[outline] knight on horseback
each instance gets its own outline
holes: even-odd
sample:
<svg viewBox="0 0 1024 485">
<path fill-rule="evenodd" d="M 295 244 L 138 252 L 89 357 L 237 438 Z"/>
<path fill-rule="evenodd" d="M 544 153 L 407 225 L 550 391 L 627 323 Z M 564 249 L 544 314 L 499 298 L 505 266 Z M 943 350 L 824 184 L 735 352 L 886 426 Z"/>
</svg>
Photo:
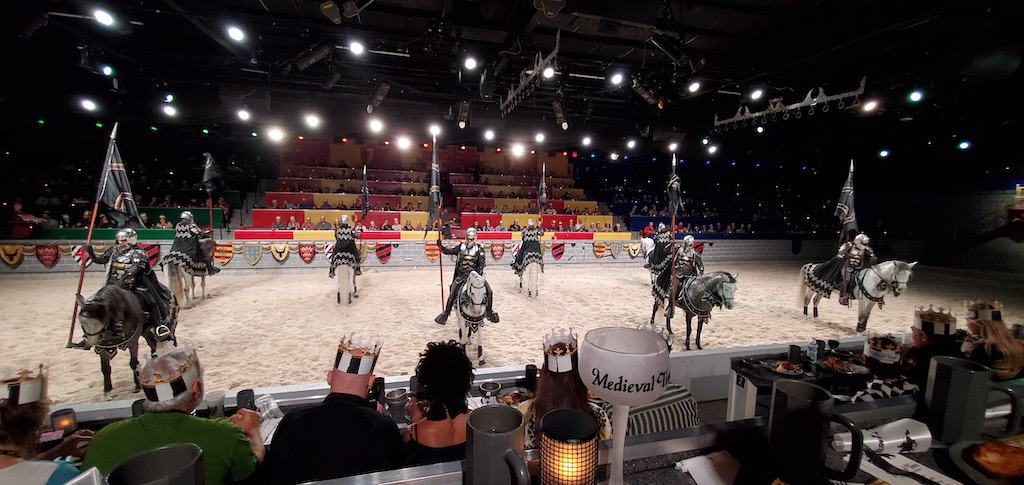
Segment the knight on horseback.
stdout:
<svg viewBox="0 0 1024 485">
<path fill-rule="evenodd" d="M 697 250 L 693 236 L 687 235 L 683 239 L 681 244 L 677 244 L 675 260 L 675 275 L 680 284 L 687 278 L 704 274 L 704 267 L 700 251 Z M 670 291 L 671 277 L 672 272 L 670 268 L 672 257 L 668 257 L 668 264 L 661 265 L 663 269 L 657 274 L 655 284 L 652 290 L 653 295 L 660 300 L 666 300 Z"/>
<path fill-rule="evenodd" d="M 349 219 L 348 215 L 342 215 L 338 226 L 335 232 L 336 241 L 335 248 L 330 260 L 330 264 L 329 276 L 334 279 L 336 272 L 336 268 L 340 265 L 344 264 L 352 267 L 355 275 L 361 275 L 360 260 L 359 251 L 354 240 L 360 236 L 360 231 L 351 227 L 348 223 Z"/>
<path fill-rule="evenodd" d="M 877 259 L 872 248 L 870 248 L 870 239 L 865 233 L 860 233 L 853 240 L 843 243 L 840 247 L 836 256 L 831 260 L 815 268 L 812 274 L 814 278 L 832 287 L 838 287 L 840 292 L 839 303 L 848 306 L 850 301 L 851 283 L 855 279 L 858 272 L 875 264 Z"/>
<path fill-rule="evenodd" d="M 477 232 L 475 228 L 469 228 L 466 232 L 466 240 L 453 248 L 446 247 L 438 237 L 437 244 L 443 254 L 457 256 L 455 272 L 444 311 L 435 318 L 435 322 L 442 325 L 446 323 L 458 296 L 471 272 L 475 271 L 482 276 L 486 262 L 485 251 L 477 241 Z M 493 301 L 493 292 L 488 282 L 486 288 L 486 319 L 497 324 L 499 320 L 499 315 L 493 311 L 492 305 Z"/>
<path fill-rule="evenodd" d="M 210 252 L 204 250 L 202 243 L 204 239 L 209 239 L 211 231 L 202 229 L 195 223 L 192 213 L 184 210 L 180 215 L 180 221 L 175 227 L 175 237 L 171 248 L 161 261 L 160 265 L 176 264 L 182 268 L 189 274 L 193 276 L 203 276 L 216 274 L 221 270 L 214 266 Z"/>
<path fill-rule="evenodd" d="M 672 235 L 664 223 L 660 223 L 658 227 L 657 232 L 653 239 L 654 241 L 654 248 L 648 256 L 648 260 L 644 267 L 649 269 L 652 275 L 660 275 L 665 268 L 670 264 L 672 247 Z"/>
<path fill-rule="evenodd" d="M 544 234 L 544 230 L 534 225 L 533 219 L 528 219 L 527 226 L 522 232 L 522 245 L 514 260 L 511 265 L 517 276 L 521 276 L 527 265 L 531 263 L 538 263 L 543 272 L 543 257 L 539 241 Z"/>
</svg>

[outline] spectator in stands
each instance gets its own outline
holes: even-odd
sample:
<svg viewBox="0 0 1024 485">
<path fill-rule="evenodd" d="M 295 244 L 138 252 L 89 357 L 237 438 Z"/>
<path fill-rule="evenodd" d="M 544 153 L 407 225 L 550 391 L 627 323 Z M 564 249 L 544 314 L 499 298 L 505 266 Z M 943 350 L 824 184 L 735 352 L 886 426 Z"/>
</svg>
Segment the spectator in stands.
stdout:
<svg viewBox="0 0 1024 485">
<path fill-rule="evenodd" d="M 509 231 L 517 232 L 522 230 L 522 227 L 518 224 L 518 220 L 514 219 L 512 223 L 508 228 Z"/>
<path fill-rule="evenodd" d="M 348 209 L 347 205 L 342 202 L 340 202 L 336 205 L 336 209 L 341 210 L 346 210 Z"/>
<path fill-rule="evenodd" d="M 379 229 L 378 228 L 375 223 L 375 221 L 371 220 L 370 223 L 369 227 L 367 229 L 370 231 L 376 231 Z"/>
<path fill-rule="evenodd" d="M 485 224 L 483 230 L 486 231 L 494 231 L 494 229 L 491 225 L 490 220 L 485 220 Z"/>
<path fill-rule="evenodd" d="M 272 449 L 268 452 L 264 471 L 269 483 L 287 485 L 331 479 L 399 467 L 402 457 L 402 438 L 394 421 L 389 416 L 382 416 L 380 405 L 366 399 L 374 380 L 370 367 L 362 374 L 337 365 L 327 373 L 327 382 L 330 388 L 328 396 L 319 404 L 287 413 L 275 431 Z M 349 362 L 352 354 L 340 347 L 334 362 Z"/>
<path fill-rule="evenodd" d="M 301 226 L 294 216 L 290 216 L 289 222 L 287 224 L 286 228 L 289 230 L 298 230 L 302 227 Z"/>
<path fill-rule="evenodd" d="M 81 432 L 64 443 L 71 442 L 71 446 L 59 445 L 61 455 L 49 452 L 44 455 L 37 455 L 39 437 L 45 423 L 49 424 L 49 402 L 46 395 L 45 377 L 41 367 L 38 374 L 17 375 L 12 373 L 0 375 L 5 387 L 12 381 L 21 381 L 20 392 L 0 400 L 0 484 L 39 485 L 62 484 L 78 475 L 78 470 L 71 463 L 64 461 L 50 461 L 50 457 L 73 454 L 80 457 L 82 452 L 77 450 L 80 443 L 88 443 L 92 432 Z"/>
<path fill-rule="evenodd" d="M 71 228 L 75 226 L 71 220 L 70 214 L 66 213 L 62 213 L 61 218 L 58 222 L 58 228 Z"/>
<path fill-rule="evenodd" d="M 399 218 L 395 216 L 392 220 L 392 230 L 400 230 L 400 225 Z"/>
<path fill-rule="evenodd" d="M 162 214 L 158 216 L 158 220 L 153 227 L 156 229 L 172 229 L 173 225 L 167 220 L 166 216 Z"/>
<path fill-rule="evenodd" d="M 655 229 L 652 221 L 648 221 L 647 227 L 646 225 L 641 232 L 642 237 L 650 237 L 651 234 L 655 232 Z"/>
<path fill-rule="evenodd" d="M 557 227 L 557 231 L 560 232 L 565 232 L 565 228 L 562 222 L 559 222 Z"/>
<path fill-rule="evenodd" d="M 203 400 L 205 390 L 202 369 L 194 349 L 184 344 L 168 351 L 149 361 L 141 368 L 138 375 L 146 396 L 143 406 L 146 412 L 138 417 L 117 421 L 106 426 L 97 433 L 85 456 L 83 468 L 97 467 L 105 476 L 118 464 L 137 453 L 174 443 L 194 443 L 202 449 L 205 481 L 206 485 L 217 485 L 230 481 L 237 482 L 248 478 L 264 458 L 263 440 L 259 431 L 260 413 L 241 408 L 229 419 L 208 419 L 192 416 L 194 411 Z"/>
<path fill-rule="evenodd" d="M 286 201 L 284 205 L 284 209 L 291 210 L 296 208 L 295 204 L 294 204 L 290 201 Z"/>
<path fill-rule="evenodd" d="M 417 231 L 421 231 L 425 230 L 423 223 L 418 222 L 415 227 L 416 232 Z"/>
<path fill-rule="evenodd" d="M 610 222 L 606 222 L 603 227 L 603 232 L 613 232 L 612 227 Z"/>
<path fill-rule="evenodd" d="M 981 320 L 967 319 L 967 326 L 972 335 L 977 336 L 976 340 L 969 340 L 965 347 L 970 359 L 992 369 L 993 379 L 998 380 L 1016 379 L 1024 374 L 1024 346 L 1018 341 L 1014 337 L 1002 320 Z"/>
<path fill-rule="evenodd" d="M 383 221 L 381 227 L 380 225 L 380 230 L 383 231 L 389 231 L 393 230 L 391 225 L 388 219 L 386 217 Z"/>
<path fill-rule="evenodd" d="M 584 226 L 581 219 L 578 219 L 576 223 L 570 227 L 572 228 L 568 229 L 573 232 L 583 232 L 584 230 Z"/>
<path fill-rule="evenodd" d="M 310 217 L 306 217 L 301 227 L 302 230 L 311 230 L 315 227 Z"/>
<path fill-rule="evenodd" d="M 78 228 L 86 228 L 89 226 L 92 213 L 91 214 L 91 210 L 84 210 L 81 219 L 75 223 L 73 227 Z"/>
<path fill-rule="evenodd" d="M 412 211 L 414 210 L 412 204 L 412 202 L 407 202 L 404 208 L 402 209 L 405 211 Z"/>
<path fill-rule="evenodd" d="M 403 232 L 404 231 L 410 231 L 414 230 L 414 228 L 410 220 L 406 220 L 402 227 Z"/>
<path fill-rule="evenodd" d="M 321 216 L 317 224 L 316 223 L 315 229 L 320 230 L 329 230 L 333 228 L 331 224 L 327 221 L 325 216 Z"/>
<path fill-rule="evenodd" d="M 284 230 L 288 227 L 282 222 L 282 220 L 281 216 L 275 216 L 275 221 L 271 224 L 271 229 L 278 230 Z"/>
<path fill-rule="evenodd" d="M 328 209 L 326 210 L 332 209 L 332 207 L 330 203 L 325 199 L 321 205 L 320 204 L 320 209 Z"/>
<path fill-rule="evenodd" d="M 143 224 L 143 226 L 148 228 L 150 225 L 148 218 L 148 214 L 145 212 L 140 212 L 139 216 L 141 221 Z"/>
<path fill-rule="evenodd" d="M 411 423 L 404 433 L 403 465 L 411 466 L 461 460 L 465 454 L 466 427 L 469 411 L 466 397 L 473 379 L 473 368 L 462 346 L 453 340 L 429 343 L 418 364 L 415 373 L 419 385 L 416 394 L 409 402 L 407 408 Z"/>
<path fill-rule="evenodd" d="M 105 214 L 99 214 L 96 224 L 96 227 L 101 228 L 116 228 L 117 226 L 116 222 L 114 221 Z"/>
<path fill-rule="evenodd" d="M 497 225 L 494 227 L 494 231 L 502 232 L 506 231 L 506 229 L 504 225 L 499 221 Z"/>
<path fill-rule="evenodd" d="M 623 229 L 621 223 L 616 223 L 614 227 L 614 228 L 613 232 L 623 232 Z"/>
<path fill-rule="evenodd" d="M 232 210 L 230 205 L 226 201 L 223 197 L 219 197 L 217 203 L 217 207 L 221 209 L 223 213 L 224 217 L 224 222 L 227 223 L 231 221 L 232 214 Z"/>
</svg>

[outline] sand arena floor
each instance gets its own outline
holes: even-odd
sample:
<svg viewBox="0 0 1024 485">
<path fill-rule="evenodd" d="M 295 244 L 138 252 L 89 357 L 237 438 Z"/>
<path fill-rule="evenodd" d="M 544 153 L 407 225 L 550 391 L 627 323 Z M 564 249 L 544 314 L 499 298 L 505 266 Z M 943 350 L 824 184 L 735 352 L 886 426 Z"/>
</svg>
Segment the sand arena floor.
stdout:
<svg viewBox="0 0 1024 485">
<path fill-rule="evenodd" d="M 322 381 L 333 360 L 338 337 L 349 332 L 380 335 L 385 341 L 383 356 L 377 366 L 377 375 L 410 374 L 427 341 L 457 338 L 455 319 L 442 328 L 431 320 L 439 312 L 439 283 L 436 269 L 379 271 L 367 270 L 359 280 L 360 298 L 351 306 L 335 304 L 336 283 L 321 270 L 304 274 L 250 271 L 223 273 L 208 280 L 208 299 L 180 313 L 178 337 L 196 345 L 205 370 L 208 390 L 246 388 Z M 542 278 L 540 300 L 531 300 L 519 293 L 517 281 L 504 264 L 488 270 L 502 322 L 488 325 L 483 336 L 488 367 L 539 362 L 542 336 L 553 327 L 570 326 L 581 333 L 602 326 L 634 326 L 648 321 L 652 302 L 647 271 L 637 267 L 549 266 Z M 134 398 L 127 354 L 119 354 L 113 361 L 114 392 L 104 397 L 98 357 L 92 352 L 64 349 L 77 274 L 33 278 L 0 278 L 0 368 L 31 366 L 40 362 L 50 366 L 50 398 L 63 403 Z M 839 306 L 834 299 L 821 302 L 821 317 L 816 322 L 804 317 L 795 302 L 799 264 L 731 263 L 707 265 L 706 271 L 724 270 L 739 274 L 735 309 L 728 311 L 716 310 L 701 339 L 705 349 L 853 335 L 857 310 Z M 908 292 L 872 314 L 868 331 L 906 332 L 915 306 L 925 304 L 960 309 L 964 298 L 989 298 L 1002 300 L 1008 321 L 1024 321 L 1024 285 L 941 274 L 921 267 L 915 273 Z M 103 280 L 95 275 L 86 278 L 85 293 L 98 289 Z M 686 331 L 684 322 L 674 319 L 677 338 Z"/>
</svg>

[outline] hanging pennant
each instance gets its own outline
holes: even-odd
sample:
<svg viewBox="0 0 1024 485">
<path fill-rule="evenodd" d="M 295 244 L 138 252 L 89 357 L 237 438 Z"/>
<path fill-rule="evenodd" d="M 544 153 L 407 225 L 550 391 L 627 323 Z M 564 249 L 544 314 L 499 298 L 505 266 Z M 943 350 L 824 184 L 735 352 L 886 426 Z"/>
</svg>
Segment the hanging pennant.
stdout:
<svg viewBox="0 0 1024 485">
<path fill-rule="evenodd" d="M 440 249 L 436 242 L 426 242 L 424 245 L 424 249 L 425 255 L 430 262 L 435 262 L 438 258 L 440 254 Z"/>
<path fill-rule="evenodd" d="M 299 255 L 301 260 L 307 264 L 311 263 L 315 257 L 316 253 L 316 248 L 315 244 L 311 242 L 305 243 L 299 243 L 297 249 Z"/>
<path fill-rule="evenodd" d="M 226 266 L 231 260 L 235 252 L 234 247 L 232 243 L 216 243 L 215 245 L 213 259 L 216 262 L 222 266 Z"/>
<path fill-rule="evenodd" d="M 48 245 L 35 245 L 35 253 L 36 257 L 43 266 L 47 268 L 52 268 L 56 265 L 60 258 L 60 250 L 58 245 L 54 244 Z"/>
<path fill-rule="evenodd" d="M 389 243 L 377 243 L 376 246 L 375 253 L 378 259 L 382 264 L 386 264 L 390 259 L 392 252 L 392 245 Z"/>
<path fill-rule="evenodd" d="M 500 243 L 492 243 L 490 250 L 492 257 L 495 261 L 499 261 L 504 254 L 505 248 L 504 244 Z"/>
<path fill-rule="evenodd" d="M 243 245 L 243 249 L 242 253 L 246 260 L 251 266 L 255 266 L 259 262 L 261 258 L 263 253 L 262 249 L 258 243 L 246 243 Z"/>
<path fill-rule="evenodd" d="M 273 258 L 280 263 L 282 263 L 287 259 L 290 252 L 289 243 L 270 243 L 270 252 Z"/>
<path fill-rule="evenodd" d="M 71 248 L 71 253 L 75 262 L 78 266 L 82 266 L 83 259 L 85 261 L 84 266 L 87 267 L 91 266 L 93 260 L 85 250 L 83 245 L 73 245 Z"/>
<path fill-rule="evenodd" d="M 25 255 L 23 245 L 4 245 L 0 247 L 0 258 L 6 265 L 12 269 L 17 268 L 23 261 Z"/>
<path fill-rule="evenodd" d="M 149 263 L 151 267 L 156 266 L 159 260 L 160 246 L 159 244 L 155 244 L 139 243 L 138 247 L 143 250 L 147 253 Z"/>
<path fill-rule="evenodd" d="M 551 247 L 552 255 L 555 260 L 560 260 L 564 253 L 565 247 L 565 243 L 557 242 L 558 243 L 553 243 Z"/>
</svg>

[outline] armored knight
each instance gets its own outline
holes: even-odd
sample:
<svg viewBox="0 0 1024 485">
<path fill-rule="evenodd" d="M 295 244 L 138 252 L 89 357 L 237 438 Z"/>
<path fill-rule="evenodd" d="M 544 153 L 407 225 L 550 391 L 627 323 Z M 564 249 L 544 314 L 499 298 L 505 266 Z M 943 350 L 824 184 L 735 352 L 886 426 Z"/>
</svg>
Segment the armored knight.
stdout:
<svg viewBox="0 0 1024 485">
<path fill-rule="evenodd" d="M 112 259 L 116 259 L 116 256 L 127 249 L 127 233 L 128 229 L 120 229 L 115 236 L 115 244 L 106 248 L 106 249 L 101 255 L 95 256 L 93 252 L 89 252 L 90 259 L 100 264 L 106 264 Z M 108 268 L 108 279 L 112 268 Z"/>
<path fill-rule="evenodd" d="M 656 234 L 654 237 L 655 246 L 645 266 L 654 274 L 660 274 L 670 263 L 672 247 L 672 235 L 664 223 L 660 223 Z"/>
<path fill-rule="evenodd" d="M 483 276 L 486 259 L 485 255 L 486 251 L 477 241 L 477 232 L 475 228 L 469 228 L 466 232 L 466 240 L 453 248 L 446 247 L 439 238 L 436 242 L 442 254 L 453 255 L 457 257 L 455 272 L 444 311 L 435 318 L 435 322 L 442 325 L 446 323 L 453 306 L 470 273 L 474 271 Z M 488 282 L 486 288 L 486 319 L 497 324 L 500 316 L 492 310 L 493 292 Z"/>
<path fill-rule="evenodd" d="M 682 242 L 676 244 L 677 248 L 675 258 L 675 274 L 676 278 L 681 280 L 685 278 L 704 274 L 704 267 L 701 255 L 695 246 L 694 236 L 688 235 L 683 238 Z M 656 288 L 651 289 L 655 297 L 666 298 L 670 291 L 671 277 L 672 272 L 669 268 L 671 262 L 668 263 L 657 277 Z"/>
<path fill-rule="evenodd" d="M 528 219 L 526 228 L 522 232 L 522 244 L 519 251 L 511 265 L 517 276 L 522 274 L 528 264 L 533 263 L 538 263 L 542 272 L 544 266 L 540 243 L 540 239 L 544 235 L 544 231 L 535 225 L 533 219 Z"/>
<path fill-rule="evenodd" d="M 196 276 L 215 275 L 221 270 L 213 265 L 210 252 L 210 231 L 204 231 L 195 223 L 193 215 L 188 211 L 183 211 L 180 216 L 180 221 L 175 227 L 175 238 L 170 251 L 165 255 L 160 264 L 164 266 L 168 264 L 174 264 L 178 265 L 191 275 Z"/>
<path fill-rule="evenodd" d="M 360 259 L 359 252 L 357 247 L 355 241 L 360 235 L 360 231 L 352 227 L 348 224 L 349 218 L 347 215 L 342 215 L 338 226 L 335 232 L 336 241 L 334 252 L 331 257 L 331 264 L 329 272 L 329 277 L 334 278 L 338 266 L 343 264 L 351 266 L 356 275 L 361 275 Z"/>
<path fill-rule="evenodd" d="M 851 241 L 843 243 L 840 247 L 835 258 L 830 261 L 820 265 L 813 271 L 813 276 L 822 281 L 826 282 L 834 288 L 838 288 L 840 292 L 839 303 L 845 305 L 849 305 L 849 298 L 851 287 L 851 282 L 855 281 L 858 272 L 869 267 L 875 263 L 876 259 L 873 251 L 870 247 L 870 239 L 866 234 L 860 233 Z"/>
</svg>

